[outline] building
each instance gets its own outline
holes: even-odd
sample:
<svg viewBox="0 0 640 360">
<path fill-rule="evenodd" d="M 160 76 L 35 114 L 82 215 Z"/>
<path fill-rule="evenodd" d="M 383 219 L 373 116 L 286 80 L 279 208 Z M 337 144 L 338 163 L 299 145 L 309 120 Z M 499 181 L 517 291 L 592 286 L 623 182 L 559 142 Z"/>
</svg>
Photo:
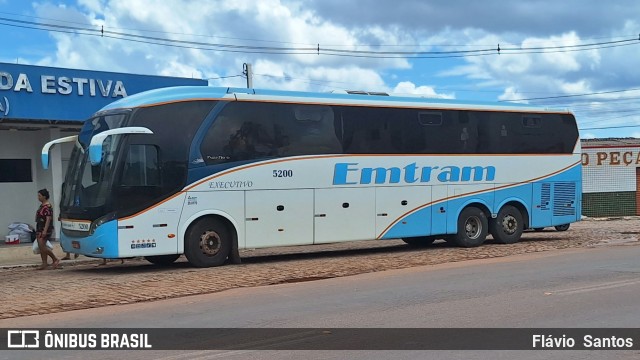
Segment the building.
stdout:
<svg viewBox="0 0 640 360">
<path fill-rule="evenodd" d="M 40 152 L 43 145 L 53 139 L 77 134 L 83 122 L 95 112 L 109 103 L 132 94 L 156 88 L 185 85 L 207 86 L 207 80 L 115 73 L 0 63 L 0 235 L 8 233 L 8 226 L 13 222 L 34 223 L 35 211 L 39 205 L 36 194 L 39 189 L 47 188 L 51 194 L 51 202 L 56 205 L 60 196 L 61 183 L 66 171 L 68 160 L 73 144 L 54 146 L 51 152 L 49 170 L 43 170 L 40 160 Z M 55 227 L 57 237 L 60 227 L 57 221 Z"/>
<path fill-rule="evenodd" d="M 608 139 L 582 139 L 583 190 L 582 213 L 586 216 L 593 217 L 616 216 L 631 216 L 640 215 L 640 162 L 640 139 L 632 138 L 612 138 Z"/>
</svg>

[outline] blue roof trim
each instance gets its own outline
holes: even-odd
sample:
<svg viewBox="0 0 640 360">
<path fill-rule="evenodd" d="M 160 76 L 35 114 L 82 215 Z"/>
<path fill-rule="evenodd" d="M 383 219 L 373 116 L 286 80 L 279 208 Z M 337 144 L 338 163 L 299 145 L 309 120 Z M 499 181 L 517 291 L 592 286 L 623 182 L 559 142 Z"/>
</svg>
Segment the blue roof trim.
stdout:
<svg viewBox="0 0 640 360">
<path fill-rule="evenodd" d="M 180 86 L 153 90 L 129 96 L 105 106 L 102 110 L 110 110 L 122 108 L 129 108 L 143 106 L 150 106 L 164 103 L 202 99 L 221 99 L 250 101 L 255 96 L 255 101 L 280 101 L 303 102 L 307 99 L 311 102 L 325 102 L 330 103 L 335 100 L 339 105 L 373 105 L 392 106 L 396 104 L 403 106 L 457 108 L 516 111 L 536 111 L 543 112 L 548 111 L 570 113 L 566 110 L 553 109 L 525 104 L 521 104 L 502 102 L 483 102 L 428 98 L 417 96 L 396 96 L 368 95 L 341 93 L 323 93 L 271 90 L 259 89 L 210 87 L 190 86 Z"/>
<path fill-rule="evenodd" d="M 379 103 L 411 103 L 420 106 L 430 107 L 431 106 L 443 105 L 447 107 L 453 107 L 457 106 L 464 107 L 474 107 L 490 109 L 509 109 L 527 111 L 535 110 L 539 111 L 568 112 L 568 110 L 562 109 L 554 109 L 533 105 L 520 103 L 469 101 L 457 99 L 442 99 L 423 97 L 418 95 L 412 96 L 401 95 L 392 93 L 387 96 L 383 95 L 374 95 L 339 93 L 321 93 L 255 89 L 254 94 L 260 96 L 286 97 L 295 98 L 310 98 L 327 100 L 331 99 L 362 103 L 362 102 Z"/>
<path fill-rule="evenodd" d="M 100 111 L 111 110 L 125 108 L 130 108 L 164 103 L 200 99 L 219 99 L 227 95 L 227 88 L 219 88 L 203 86 L 179 86 L 177 87 L 170 87 L 151 90 L 135 94 L 116 101 L 102 108 Z"/>
</svg>

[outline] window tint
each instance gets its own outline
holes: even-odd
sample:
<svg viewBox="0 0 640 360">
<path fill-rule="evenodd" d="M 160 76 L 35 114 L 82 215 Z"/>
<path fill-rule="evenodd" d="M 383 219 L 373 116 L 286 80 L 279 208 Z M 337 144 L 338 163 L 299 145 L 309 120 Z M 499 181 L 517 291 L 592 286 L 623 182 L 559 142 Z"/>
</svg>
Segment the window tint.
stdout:
<svg viewBox="0 0 640 360">
<path fill-rule="evenodd" d="M 121 184 L 124 186 L 160 186 L 160 178 L 157 147 L 152 145 L 130 145 L 124 166 Z"/>
<path fill-rule="evenodd" d="M 120 161 L 117 178 L 122 186 L 115 186 L 116 193 L 113 199 L 117 209 L 125 209 L 120 212 L 118 216 L 127 216 L 174 194 L 182 189 L 186 182 L 190 147 L 196 132 L 217 102 L 213 101 L 186 101 L 136 109 L 132 115 L 130 126 L 141 126 L 149 128 L 154 133 L 141 135 L 133 134 L 127 136 L 125 146 L 120 156 L 125 161 Z"/>
<path fill-rule="evenodd" d="M 336 130 L 336 119 L 332 108 L 328 106 L 240 102 L 230 102 L 219 114 L 205 136 L 201 145 L 201 151 L 206 164 L 212 164 L 275 157 L 301 155 L 342 153 L 342 148 Z"/>
<path fill-rule="evenodd" d="M 418 117 L 420 125 L 427 126 L 437 126 L 442 125 L 442 112 L 419 112 Z"/>
<path fill-rule="evenodd" d="M 409 154 L 413 153 L 426 154 L 486 153 L 492 154 L 571 153 L 578 137 L 575 121 L 571 115 L 549 114 L 533 114 L 501 112 L 453 110 L 443 111 L 430 111 L 411 109 L 370 108 L 360 107 L 336 107 L 335 111 L 340 114 L 343 123 L 344 135 L 343 143 L 345 153 L 361 154 L 365 153 L 378 154 Z"/>
<path fill-rule="evenodd" d="M 478 117 L 480 141 L 478 153 L 512 153 L 516 154 L 553 153 L 571 153 L 578 138 L 578 134 L 574 119 L 571 115 L 551 114 L 532 114 L 497 112 L 471 112 L 472 116 Z"/>
<path fill-rule="evenodd" d="M 190 148 L 195 133 L 215 105 L 216 101 L 190 101 L 162 105 L 138 109 L 133 116 L 130 126 L 141 126 L 146 127 L 153 131 L 153 135 L 130 135 L 129 139 L 135 140 L 139 143 L 147 143 L 160 145 L 162 151 L 167 153 L 162 155 L 164 161 L 182 161 L 187 162 Z"/>
<path fill-rule="evenodd" d="M 524 127 L 534 128 L 538 128 L 542 126 L 541 125 L 542 120 L 541 116 L 525 115 L 522 118 L 522 122 Z"/>
<path fill-rule="evenodd" d="M 294 155 L 339 153 L 359 154 L 494 154 L 571 153 L 579 137 L 573 116 L 558 114 L 535 114 L 516 112 L 504 112 L 449 110 L 403 109 L 347 106 L 333 106 L 232 102 L 224 108 L 209 130 L 201 146 L 202 155 L 207 164 Z"/>
<path fill-rule="evenodd" d="M 344 131 L 343 140 L 344 152 L 354 154 L 371 154 L 400 153 L 403 142 L 403 135 L 402 130 L 399 126 L 394 126 L 394 116 L 399 117 L 401 110 L 382 108 L 348 107 L 338 107 L 336 111 L 340 112 Z"/>
<path fill-rule="evenodd" d="M 361 154 L 365 153 L 380 154 L 445 153 L 475 152 L 477 141 L 477 132 L 475 118 L 472 122 L 466 113 L 457 111 L 425 112 L 424 110 L 352 107 L 343 107 L 341 111 L 344 130 L 344 145 L 345 153 Z"/>
</svg>

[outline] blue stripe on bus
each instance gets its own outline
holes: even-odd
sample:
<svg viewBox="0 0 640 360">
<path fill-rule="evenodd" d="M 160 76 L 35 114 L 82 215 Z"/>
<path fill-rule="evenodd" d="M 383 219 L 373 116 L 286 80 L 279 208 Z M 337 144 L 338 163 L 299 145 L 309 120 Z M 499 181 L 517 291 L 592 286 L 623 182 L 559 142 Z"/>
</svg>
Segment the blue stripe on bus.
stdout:
<svg viewBox="0 0 640 360">
<path fill-rule="evenodd" d="M 470 101 L 466 101 L 462 102 L 456 99 L 443 99 L 427 98 L 419 96 L 407 96 L 402 94 L 374 95 L 350 93 L 327 93 L 305 92 L 281 90 L 259 89 L 254 89 L 253 94 L 259 96 L 267 96 L 287 98 L 296 98 L 326 100 L 344 100 L 358 102 L 364 101 L 374 105 L 377 103 L 392 102 L 414 103 L 421 106 L 453 105 L 468 106 L 490 106 L 508 109 L 521 109 L 527 111 L 533 110 L 546 111 L 547 109 L 540 106 L 525 104 L 502 102 Z M 243 88 L 236 92 L 240 93 L 248 93 Z M 235 89 L 230 88 L 228 92 L 234 92 Z"/>
<path fill-rule="evenodd" d="M 536 202 L 536 197 L 541 195 L 533 193 L 533 183 L 542 183 L 571 182 L 576 183 L 576 194 L 581 194 L 580 182 L 571 181 L 581 177 L 581 167 L 576 165 L 567 170 L 539 181 L 532 182 L 493 191 L 489 189 L 483 192 L 446 200 L 447 206 L 447 215 L 446 219 L 447 227 L 446 234 L 454 234 L 457 230 L 457 221 L 460 211 L 467 205 L 471 203 L 480 203 L 484 205 L 493 213 L 497 213 L 502 205 L 511 201 L 516 201 L 522 204 L 529 214 L 529 220 L 531 221 L 532 210 L 528 205 Z M 379 239 L 396 239 L 401 238 L 432 235 L 431 228 L 433 227 L 431 217 L 434 212 L 434 207 L 439 208 L 443 200 L 422 208 L 395 221 L 394 225 L 378 236 Z M 548 223 L 530 222 L 530 228 L 551 226 L 561 224 L 553 222 L 553 218 L 550 218 Z M 575 217 L 571 218 L 569 222 L 580 220 L 581 203 L 575 204 L 576 212 Z M 500 183 L 495 185 L 499 187 Z"/>
<path fill-rule="evenodd" d="M 77 238 L 68 236 L 62 231 L 60 233 L 60 241 L 62 248 L 66 251 L 85 255 L 90 257 L 107 258 L 119 258 L 118 241 L 118 220 L 112 220 L 97 227 L 94 233 L 85 237 L 81 237 Z M 74 249 L 71 242 L 76 241 L 80 244 L 80 249 Z M 94 253 L 98 247 L 102 247 L 104 250 L 102 254 L 94 254 Z"/>
</svg>

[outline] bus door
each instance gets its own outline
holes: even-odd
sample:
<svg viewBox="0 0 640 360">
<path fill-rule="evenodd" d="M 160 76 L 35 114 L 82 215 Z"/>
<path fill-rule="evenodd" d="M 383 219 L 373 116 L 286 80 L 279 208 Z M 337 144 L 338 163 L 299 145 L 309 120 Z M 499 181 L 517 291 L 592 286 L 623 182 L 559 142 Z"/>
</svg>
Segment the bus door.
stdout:
<svg viewBox="0 0 640 360">
<path fill-rule="evenodd" d="M 533 183 L 533 203 L 531 217 L 532 217 L 530 227 L 535 228 L 551 226 L 553 214 L 552 211 L 552 198 L 551 193 L 552 183 Z"/>
<path fill-rule="evenodd" d="M 264 190 L 246 191 L 245 195 L 246 247 L 253 248 L 279 246 L 313 244 L 313 189 L 297 189 L 295 190 Z"/>
<path fill-rule="evenodd" d="M 373 186 L 366 188 L 349 188 L 315 189 L 314 237 L 314 244 L 344 241 L 375 239 L 376 221 L 375 211 L 376 207 L 375 200 L 376 190 Z"/>
<path fill-rule="evenodd" d="M 388 231 L 382 238 L 394 238 L 424 236 L 430 234 L 431 218 L 431 212 L 428 208 L 416 211 L 409 215 L 407 214 L 420 207 L 431 202 L 431 186 L 405 186 L 403 187 L 380 187 L 376 188 L 376 233 L 378 237 L 386 231 Z"/>
</svg>

